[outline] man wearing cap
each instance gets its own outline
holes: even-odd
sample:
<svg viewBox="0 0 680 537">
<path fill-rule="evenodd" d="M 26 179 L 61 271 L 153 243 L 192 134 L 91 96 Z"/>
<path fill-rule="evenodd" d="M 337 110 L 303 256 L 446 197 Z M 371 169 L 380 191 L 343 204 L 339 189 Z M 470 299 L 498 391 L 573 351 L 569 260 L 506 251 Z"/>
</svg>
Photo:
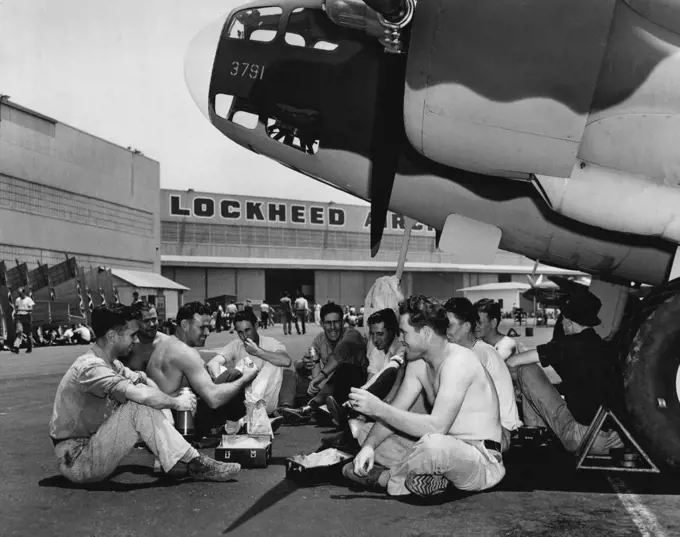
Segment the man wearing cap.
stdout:
<svg viewBox="0 0 680 537">
<path fill-rule="evenodd" d="M 602 302 L 588 290 L 579 290 L 571 293 L 561 308 L 564 337 L 539 346 L 535 349 L 513 355 L 506 362 L 511 371 L 515 368 L 518 383 L 523 399 L 524 423 L 528 426 L 547 426 L 555 433 L 567 451 L 574 453 L 578 448 L 600 406 L 606 401 L 609 380 L 608 373 L 610 350 L 593 328 L 601 323 L 598 314 Z M 599 432 L 591 449 L 591 454 L 608 454 L 610 449 L 624 446 L 615 430 Z M 552 366 L 562 379 L 563 398 L 538 364 L 544 367 Z"/>
</svg>

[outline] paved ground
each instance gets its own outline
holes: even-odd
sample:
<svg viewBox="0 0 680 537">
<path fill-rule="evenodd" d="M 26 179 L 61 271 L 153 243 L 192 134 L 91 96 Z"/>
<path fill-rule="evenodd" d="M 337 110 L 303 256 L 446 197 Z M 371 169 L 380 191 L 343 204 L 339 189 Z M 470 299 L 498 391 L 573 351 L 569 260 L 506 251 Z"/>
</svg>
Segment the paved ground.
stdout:
<svg viewBox="0 0 680 537">
<path fill-rule="evenodd" d="M 0 535 L 71 536 L 193 535 L 362 536 L 423 536 L 456 535 L 517 537 L 522 536 L 590 536 L 680 535 L 680 487 L 669 476 L 610 476 L 597 472 L 573 472 L 573 460 L 554 452 L 529 459 L 519 451 L 506 457 L 507 475 L 498 488 L 480 495 L 448 495 L 434 504 L 391 498 L 334 485 L 300 488 L 285 480 L 285 458 L 295 453 L 313 451 L 329 429 L 310 426 L 281 428 L 274 442 L 273 461 L 267 469 L 243 470 L 235 482 L 219 484 L 194 483 L 177 479 L 159 479 L 150 472 L 152 457 L 142 450 L 134 450 L 115 477 L 102 485 L 85 488 L 72 486 L 58 475 L 47 431 L 55 389 L 65 369 L 86 346 L 37 349 L 32 355 L 0 353 Z M 267 332 L 280 338 L 295 357 L 301 355 L 318 329 L 312 328 L 307 336 L 282 336 L 280 326 Z M 206 349 L 215 349 L 233 336 L 225 333 L 210 335 Z M 539 328 L 533 341 L 544 341 L 550 332 Z M 531 347 L 533 340 L 523 338 Z"/>
</svg>

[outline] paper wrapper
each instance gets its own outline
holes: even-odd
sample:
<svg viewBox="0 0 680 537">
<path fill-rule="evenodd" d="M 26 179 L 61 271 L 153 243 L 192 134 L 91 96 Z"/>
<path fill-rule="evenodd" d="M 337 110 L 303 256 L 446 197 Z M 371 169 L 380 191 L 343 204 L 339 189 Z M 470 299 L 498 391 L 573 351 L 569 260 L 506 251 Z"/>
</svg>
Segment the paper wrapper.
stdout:
<svg viewBox="0 0 680 537">
<path fill-rule="evenodd" d="M 255 403 L 246 401 L 245 405 L 247 413 L 246 417 L 247 421 L 247 432 L 251 435 L 264 435 L 273 436 L 273 432 L 270 420 L 267 413 L 266 404 L 265 400 L 260 400 Z"/>
<path fill-rule="evenodd" d="M 351 458 L 351 455 L 333 448 L 329 448 L 320 452 L 307 455 L 303 454 L 295 454 L 290 460 L 299 464 L 304 467 L 309 468 L 330 466 Z"/>
</svg>

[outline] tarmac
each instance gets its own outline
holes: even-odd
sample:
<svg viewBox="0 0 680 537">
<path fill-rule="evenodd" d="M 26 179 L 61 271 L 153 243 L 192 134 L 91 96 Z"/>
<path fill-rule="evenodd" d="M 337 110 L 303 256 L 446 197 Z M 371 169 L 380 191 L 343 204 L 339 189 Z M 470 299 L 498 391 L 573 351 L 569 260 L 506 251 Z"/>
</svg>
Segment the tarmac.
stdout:
<svg viewBox="0 0 680 537">
<path fill-rule="evenodd" d="M 282 427 L 274 438 L 272 459 L 267 469 L 242 470 L 234 481 L 226 483 L 197 483 L 186 480 L 180 470 L 162 478 L 152 472 L 152 457 L 145 449 L 134 449 L 111 479 L 93 486 L 74 486 L 59 475 L 47 429 L 56 388 L 64 372 L 75 358 L 86 351 L 86 346 L 36 348 L 32 354 L 0 354 L 0 536 L 145 536 L 149 535 L 206 536 L 232 535 L 321 536 L 399 536 L 422 537 L 455 535 L 516 537 L 523 536 L 680 536 L 680 486 L 676 476 L 576 471 L 574 458 L 558 449 L 527 453 L 513 449 L 506 457 L 507 476 L 495 489 L 479 494 L 448 493 L 428 501 L 408 497 L 399 499 L 338 484 L 301 487 L 285 479 L 285 459 L 297 453 L 314 451 L 332 428 L 314 426 Z M 283 342 L 294 359 L 302 355 L 320 329 L 313 325 L 305 336 L 284 336 L 280 325 L 262 332 Z M 226 332 L 210 334 L 203 353 L 206 359 L 235 335 Z M 551 329 L 537 327 L 534 338 L 521 338 L 528 349 L 550 338 Z"/>
</svg>

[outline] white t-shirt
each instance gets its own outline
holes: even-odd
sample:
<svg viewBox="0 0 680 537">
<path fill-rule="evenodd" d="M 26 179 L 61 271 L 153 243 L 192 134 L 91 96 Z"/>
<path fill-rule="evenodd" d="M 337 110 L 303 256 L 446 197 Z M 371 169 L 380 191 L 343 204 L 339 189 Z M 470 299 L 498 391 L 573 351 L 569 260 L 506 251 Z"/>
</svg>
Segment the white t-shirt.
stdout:
<svg viewBox="0 0 680 537">
<path fill-rule="evenodd" d="M 31 312 L 33 307 L 35 304 L 33 300 L 27 296 L 23 298 L 19 297 L 15 300 L 15 314 L 26 314 Z"/>
<path fill-rule="evenodd" d="M 308 301 L 304 298 L 300 297 L 295 300 L 295 310 L 307 310 L 308 308 Z"/>
<path fill-rule="evenodd" d="M 226 345 L 218 354 L 224 356 L 226 360 L 226 364 L 232 361 L 235 365 L 247 356 L 257 367 L 260 372 L 258 376 L 251 386 L 254 388 L 257 382 L 263 381 L 266 384 L 262 386 L 258 386 L 258 391 L 261 391 L 266 402 L 267 412 L 270 413 L 274 411 L 278 405 L 278 399 L 283 377 L 283 367 L 276 366 L 260 358 L 250 355 L 246 352 L 244 343 L 239 339 L 235 339 Z M 285 346 L 277 340 L 273 338 L 259 335 L 259 347 L 264 350 L 270 352 L 286 352 Z"/>
<path fill-rule="evenodd" d="M 516 353 L 519 352 L 517 342 L 516 340 L 506 335 L 499 342 L 494 345 L 495 350 L 499 353 L 503 360 L 506 360 Z"/>
<path fill-rule="evenodd" d="M 389 362 L 392 356 L 393 356 L 401 351 L 402 347 L 399 337 L 395 336 L 390 348 L 385 352 L 378 350 L 370 339 L 367 344 L 368 376 L 370 378 L 374 375 L 382 371 Z"/>
<path fill-rule="evenodd" d="M 500 354 L 491 346 L 481 340 L 477 340 L 477 342 L 473 345 L 472 350 L 490 375 L 495 385 L 499 400 L 501 424 L 505 428 L 512 431 L 520 427 L 522 423 L 519 418 L 512 379 L 508 368 Z"/>
<path fill-rule="evenodd" d="M 229 313 L 235 314 L 237 311 L 237 306 L 234 304 L 230 304 L 226 306 L 226 310 L 228 314 Z"/>
<path fill-rule="evenodd" d="M 80 336 L 83 340 L 89 342 L 91 339 L 91 334 L 89 329 L 85 327 L 78 327 L 80 328 L 76 328 L 74 332 Z"/>
<path fill-rule="evenodd" d="M 267 303 L 263 302 L 262 302 L 260 306 L 261 313 L 262 312 L 269 312 L 270 307 Z"/>
</svg>

